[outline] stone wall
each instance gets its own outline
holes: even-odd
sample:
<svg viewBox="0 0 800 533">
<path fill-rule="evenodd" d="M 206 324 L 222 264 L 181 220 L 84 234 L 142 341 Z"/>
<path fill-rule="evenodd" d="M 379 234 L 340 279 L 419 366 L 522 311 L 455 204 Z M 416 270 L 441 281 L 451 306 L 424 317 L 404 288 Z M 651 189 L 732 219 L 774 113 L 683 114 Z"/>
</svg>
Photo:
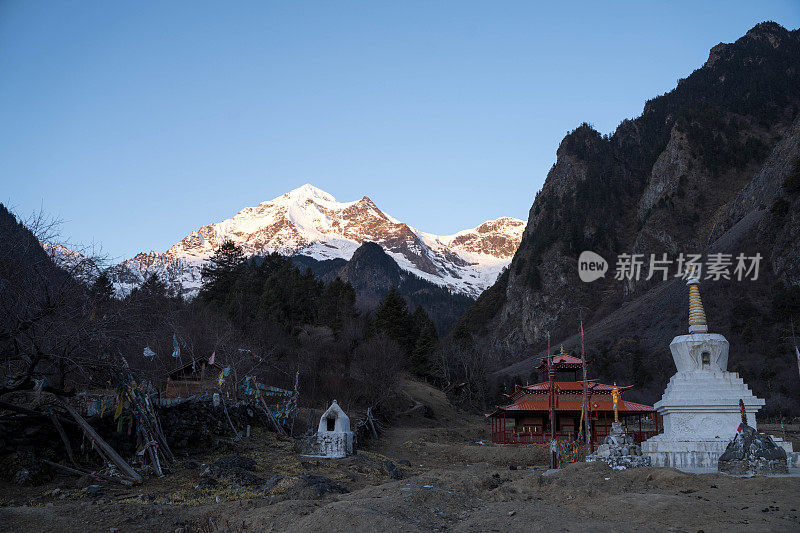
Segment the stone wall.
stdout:
<svg viewBox="0 0 800 533">
<path fill-rule="evenodd" d="M 41 458 L 69 465 L 64 444 L 54 426 L 48 419 L 25 416 L 0 420 L 0 478 L 23 483 L 46 481 L 50 476 L 50 470 L 41 466 Z M 179 455 L 199 448 L 213 445 L 220 438 L 233 438 L 233 433 L 221 404 L 215 408 L 210 400 L 185 402 L 177 405 L 157 408 L 162 427 L 172 451 Z M 85 417 L 99 435 L 126 460 L 134 456 L 136 444 L 135 425 L 131 427 L 130 412 L 122 412 L 122 432 L 118 431 L 118 421 L 114 421 L 113 410 L 102 417 L 96 415 Z M 101 465 L 98 454 L 92 450 L 91 443 L 77 426 L 67 422 L 71 418 L 65 414 L 62 425 L 78 461 L 86 467 Z M 246 426 L 273 429 L 262 412 L 246 405 L 228 404 L 227 408 L 232 422 L 240 432 L 244 433 Z M 23 476 L 18 475 L 22 471 L 28 472 Z M 61 411 L 54 406 L 56 414 Z"/>
</svg>

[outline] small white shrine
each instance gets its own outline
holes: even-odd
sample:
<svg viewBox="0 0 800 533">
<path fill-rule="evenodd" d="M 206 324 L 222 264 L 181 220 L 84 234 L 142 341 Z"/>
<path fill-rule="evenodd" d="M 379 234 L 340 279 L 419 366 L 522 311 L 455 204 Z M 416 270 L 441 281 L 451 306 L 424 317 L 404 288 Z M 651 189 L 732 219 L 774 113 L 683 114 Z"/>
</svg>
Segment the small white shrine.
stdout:
<svg viewBox="0 0 800 533">
<path fill-rule="evenodd" d="M 330 458 L 342 458 L 353 453 L 353 434 L 351 430 L 350 422 L 349 418 L 341 408 L 335 399 L 320 419 L 316 439 L 316 456 Z"/>
<path fill-rule="evenodd" d="M 756 428 L 755 414 L 765 403 L 764 399 L 756 398 L 737 373 L 727 371 L 729 343 L 724 336 L 708 332 L 706 317 L 700 296 L 698 279 L 692 275 L 687 282 L 689 286 L 689 334 L 675 337 L 669 345 L 677 371 L 670 380 L 662 397 L 654 406 L 663 421 L 664 432 L 641 443 L 642 454 L 651 459 L 652 466 L 667 466 L 682 469 L 716 469 L 719 459 L 742 419 L 739 400 L 743 400 L 748 424 Z M 779 442 L 781 446 L 791 454 L 791 443 Z"/>
</svg>

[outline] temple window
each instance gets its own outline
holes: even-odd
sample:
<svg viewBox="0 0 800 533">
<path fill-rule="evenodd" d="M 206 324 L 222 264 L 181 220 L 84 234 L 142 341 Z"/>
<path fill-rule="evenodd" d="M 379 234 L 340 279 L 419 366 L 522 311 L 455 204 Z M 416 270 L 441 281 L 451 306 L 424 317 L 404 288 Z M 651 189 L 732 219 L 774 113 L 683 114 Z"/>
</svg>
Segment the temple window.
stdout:
<svg viewBox="0 0 800 533">
<path fill-rule="evenodd" d="M 706 368 L 710 366 L 710 356 L 709 352 L 703 352 L 701 356 L 702 366 L 702 368 Z"/>
<path fill-rule="evenodd" d="M 335 430 L 335 419 L 333 418 L 327 418 L 326 421 L 327 427 L 327 431 L 331 431 L 331 432 Z"/>
</svg>

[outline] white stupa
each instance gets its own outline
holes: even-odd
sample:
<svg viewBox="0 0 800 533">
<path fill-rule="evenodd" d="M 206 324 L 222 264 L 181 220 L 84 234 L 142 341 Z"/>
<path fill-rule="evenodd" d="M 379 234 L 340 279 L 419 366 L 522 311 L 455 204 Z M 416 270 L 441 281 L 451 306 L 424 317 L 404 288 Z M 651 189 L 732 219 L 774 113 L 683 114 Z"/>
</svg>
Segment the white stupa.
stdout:
<svg viewBox="0 0 800 533">
<path fill-rule="evenodd" d="M 766 403 L 763 399 L 756 398 L 737 373 L 727 371 L 729 344 L 723 335 L 708 332 L 706 317 L 700 296 L 698 278 L 691 274 L 687 283 L 689 287 L 689 334 L 675 337 L 669 345 L 677 370 L 670 380 L 662 397 L 654 406 L 663 421 L 664 432 L 642 443 L 642 453 L 651 458 L 652 466 L 669 466 L 681 469 L 716 469 L 718 461 L 741 421 L 740 399 L 744 402 L 748 424 L 756 429 L 755 413 Z M 782 446 L 791 452 L 791 444 L 780 442 Z"/>
<path fill-rule="evenodd" d="M 349 418 L 341 408 L 335 399 L 330 406 L 321 417 L 319 422 L 317 436 L 317 456 L 331 458 L 342 458 L 353 453 L 353 434 L 351 430 L 350 422 Z"/>
</svg>

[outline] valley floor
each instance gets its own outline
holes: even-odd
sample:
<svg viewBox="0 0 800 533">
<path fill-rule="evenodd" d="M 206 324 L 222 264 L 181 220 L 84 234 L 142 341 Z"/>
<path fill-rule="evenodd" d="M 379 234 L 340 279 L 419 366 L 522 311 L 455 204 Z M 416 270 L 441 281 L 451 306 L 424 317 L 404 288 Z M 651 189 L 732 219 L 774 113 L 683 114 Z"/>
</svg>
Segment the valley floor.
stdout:
<svg viewBox="0 0 800 533">
<path fill-rule="evenodd" d="M 292 451 L 292 443 L 271 433 L 257 433 L 247 442 L 209 451 L 196 460 L 209 464 L 231 453 L 256 459 L 255 475 L 264 480 L 277 475 L 281 478 L 266 489 L 240 488 L 223 480 L 212 487 L 199 488 L 202 465 L 187 460 L 175 474 L 130 488 L 113 485 L 86 488 L 68 476 L 46 486 L 21 488 L 0 484 L 0 531 L 322 531 L 417 531 L 440 530 L 465 531 L 795 531 L 800 530 L 800 478 L 735 478 L 717 474 L 686 474 L 673 469 L 649 468 L 617 472 L 601 464 L 573 464 L 553 474 L 544 476 L 546 460 L 541 450 L 485 445 L 489 433 L 480 417 L 457 411 L 435 389 L 411 382 L 408 393 L 432 408 L 435 418 L 406 419 L 350 458 L 335 461 L 301 458 Z M 402 479 L 392 479 L 383 463 L 388 460 L 401 465 Z"/>
</svg>

